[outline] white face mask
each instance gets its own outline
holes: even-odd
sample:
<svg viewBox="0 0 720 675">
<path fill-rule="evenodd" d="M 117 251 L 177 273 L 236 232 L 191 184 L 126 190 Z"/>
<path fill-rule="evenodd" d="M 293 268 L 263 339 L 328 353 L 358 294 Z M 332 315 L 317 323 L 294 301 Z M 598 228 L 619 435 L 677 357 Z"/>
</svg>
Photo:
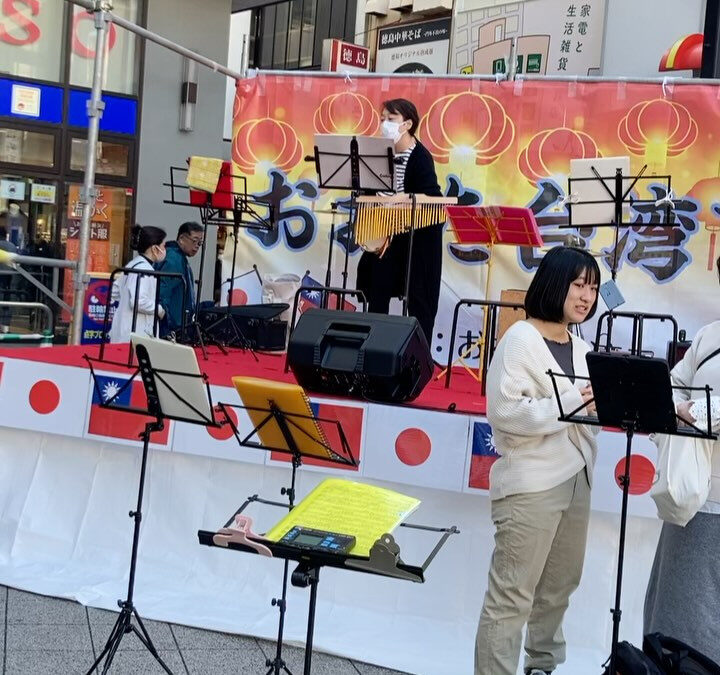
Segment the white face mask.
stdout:
<svg viewBox="0 0 720 675">
<path fill-rule="evenodd" d="M 405 132 L 400 130 L 401 123 L 389 120 L 384 120 L 381 125 L 381 132 L 383 137 L 391 139 L 396 143 L 397 143 Z"/>
</svg>

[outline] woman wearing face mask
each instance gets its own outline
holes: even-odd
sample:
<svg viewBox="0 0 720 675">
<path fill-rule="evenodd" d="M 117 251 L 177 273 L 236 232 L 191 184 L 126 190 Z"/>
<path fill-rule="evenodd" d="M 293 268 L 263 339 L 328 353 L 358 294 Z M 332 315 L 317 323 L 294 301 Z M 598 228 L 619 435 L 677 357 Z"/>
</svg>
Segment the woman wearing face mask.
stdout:
<svg viewBox="0 0 720 675">
<path fill-rule="evenodd" d="M 117 276 L 112 291 L 112 301 L 118 303 L 109 333 L 109 341 L 115 343 L 128 343 L 132 332 L 154 336 L 155 314 L 159 321 L 165 315 L 165 311 L 161 305 L 156 305 L 157 278 L 134 273 L 128 273 Z M 132 230 L 131 247 L 139 253 L 126 267 L 140 271 L 154 271 L 153 265 L 165 259 L 165 230 L 151 226 L 142 227 L 136 225 Z M 133 317 L 136 312 L 135 326 L 133 329 Z"/>
<path fill-rule="evenodd" d="M 432 156 L 415 136 L 419 123 L 419 114 L 414 104 L 406 99 L 393 99 L 384 102 L 381 114 L 381 133 L 394 141 L 396 162 L 394 167 L 396 192 L 441 196 Z M 417 318 L 430 346 L 432 344 L 433 328 L 438 306 L 442 265 L 442 222 L 428 227 L 421 228 L 414 231 L 408 306 L 409 314 Z M 403 295 L 409 247 L 409 232 L 394 237 L 379 253 L 364 252 L 358 265 L 357 288 L 365 293 L 371 312 L 388 314 L 391 298 Z"/>
<path fill-rule="evenodd" d="M 596 260 L 584 250 L 556 246 L 545 255 L 529 287 L 524 304 L 528 319 L 516 323 L 504 334 L 494 354 L 487 375 L 487 414 L 500 458 L 493 464 L 490 474 L 491 515 L 496 528 L 495 545 L 476 640 L 475 675 L 516 675 L 525 628 L 525 674 L 547 675 L 566 659 L 562 623 L 570 595 L 580 583 L 589 517 L 592 471 L 597 450 L 595 436 L 599 428 L 561 422 L 556 398 L 548 371 L 563 372 L 570 377 L 557 380 L 563 409 L 568 412 L 584 406 L 588 414 L 595 414 L 591 388 L 584 378 L 587 374 L 585 355 L 591 347 L 568 331 L 568 324 L 580 324 L 593 316 L 597 306 L 600 271 Z"/>
</svg>

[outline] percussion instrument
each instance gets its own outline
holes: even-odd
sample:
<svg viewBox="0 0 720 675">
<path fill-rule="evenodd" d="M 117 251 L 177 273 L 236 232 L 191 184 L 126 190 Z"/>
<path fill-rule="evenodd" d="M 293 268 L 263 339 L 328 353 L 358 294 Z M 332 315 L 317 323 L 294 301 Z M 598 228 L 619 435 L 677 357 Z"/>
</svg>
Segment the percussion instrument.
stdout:
<svg viewBox="0 0 720 675">
<path fill-rule="evenodd" d="M 416 195 L 414 206 L 412 194 L 397 193 L 392 195 L 361 196 L 357 198 L 357 216 L 355 226 L 355 242 L 367 251 L 382 254 L 387 247 L 393 235 L 409 231 L 412 223 L 415 229 L 431 226 L 446 221 L 445 205 L 457 204 L 457 198 Z M 415 211 L 413 220 L 413 207 Z"/>
</svg>

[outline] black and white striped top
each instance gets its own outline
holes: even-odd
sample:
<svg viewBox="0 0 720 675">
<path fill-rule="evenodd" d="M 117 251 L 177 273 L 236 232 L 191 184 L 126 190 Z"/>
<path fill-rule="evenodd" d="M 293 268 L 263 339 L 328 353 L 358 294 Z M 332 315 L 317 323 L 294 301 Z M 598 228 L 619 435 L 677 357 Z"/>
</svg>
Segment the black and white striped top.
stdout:
<svg viewBox="0 0 720 675">
<path fill-rule="evenodd" d="M 395 154 L 394 175 L 394 185 L 396 193 L 400 193 L 404 192 L 404 183 L 405 171 L 408 159 L 414 148 L 414 144 L 412 147 L 405 151 Z"/>
</svg>

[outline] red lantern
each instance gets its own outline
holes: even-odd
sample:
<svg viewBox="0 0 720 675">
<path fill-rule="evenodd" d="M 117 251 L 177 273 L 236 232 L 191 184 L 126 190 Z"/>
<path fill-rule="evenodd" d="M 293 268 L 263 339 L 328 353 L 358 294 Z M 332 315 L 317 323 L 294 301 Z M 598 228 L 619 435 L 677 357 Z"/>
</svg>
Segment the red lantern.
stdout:
<svg viewBox="0 0 720 675">
<path fill-rule="evenodd" d="M 268 117 L 250 120 L 240 125 L 235 136 L 232 147 L 232 160 L 244 173 L 254 174 L 256 165 L 261 162 L 267 162 L 282 171 L 287 172 L 299 163 L 303 155 L 302 145 L 295 132 L 288 123 Z"/>
<path fill-rule="evenodd" d="M 514 140 L 515 130 L 514 124 L 499 101 L 491 96 L 468 91 L 444 96 L 434 102 L 420 123 L 419 136 L 437 161 L 445 164 L 449 161 L 451 150 L 465 150 L 473 155 L 477 165 L 489 165 L 499 158 L 510 146 Z"/>
<path fill-rule="evenodd" d="M 569 175 L 570 160 L 578 158 L 594 158 L 600 156 L 596 143 L 587 133 L 563 127 L 543 131 L 533 136 L 518 156 L 518 168 L 531 184 L 535 185 L 541 179 L 559 175 Z"/>
<path fill-rule="evenodd" d="M 655 99 L 636 104 L 621 120 L 618 127 L 618 137 L 632 154 L 643 156 L 654 146 L 658 148 L 669 157 L 677 156 L 689 148 L 698 137 L 698 127 L 687 108 L 680 104 L 662 99 Z"/>
<path fill-rule="evenodd" d="M 343 92 L 325 97 L 321 102 L 314 115 L 313 122 L 316 133 L 356 135 L 373 135 L 377 133 L 379 126 L 379 116 L 371 101 L 363 95 L 351 92 Z"/>
</svg>

